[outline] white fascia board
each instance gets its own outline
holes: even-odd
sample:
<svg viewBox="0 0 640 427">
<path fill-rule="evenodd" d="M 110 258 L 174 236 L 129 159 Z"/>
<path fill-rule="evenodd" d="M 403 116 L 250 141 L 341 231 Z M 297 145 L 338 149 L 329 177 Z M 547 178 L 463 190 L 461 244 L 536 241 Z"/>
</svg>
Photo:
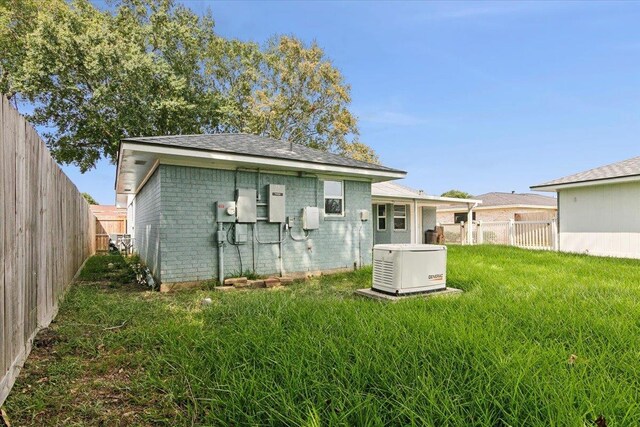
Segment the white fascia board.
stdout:
<svg viewBox="0 0 640 427">
<path fill-rule="evenodd" d="M 468 199 L 461 199 L 433 196 L 434 197 L 428 196 L 409 197 L 401 196 L 386 196 L 372 194 L 372 202 L 392 203 L 396 201 L 404 203 L 411 202 L 415 202 L 422 206 L 437 206 L 445 203 L 449 205 L 452 203 L 457 203 L 461 206 L 467 207 L 470 205 L 476 205 L 482 203 L 480 200 Z"/>
<path fill-rule="evenodd" d="M 563 189 L 572 188 L 592 186 L 622 183 L 640 181 L 640 175 L 633 175 L 631 176 L 619 177 L 577 182 L 575 182 L 560 184 L 543 185 L 531 186 L 530 189 L 534 191 L 551 192 L 556 192 Z"/>
<path fill-rule="evenodd" d="M 384 181 L 393 179 L 404 178 L 407 173 L 401 172 L 374 170 L 344 166 L 330 165 L 293 160 L 269 158 L 264 157 L 230 153 L 215 152 L 162 146 L 146 144 L 140 144 L 129 142 L 122 142 L 121 149 L 145 152 L 168 156 L 187 157 L 198 159 L 227 162 L 242 165 L 251 165 L 255 167 L 268 168 L 281 168 L 293 170 L 321 172 L 333 175 L 360 176 L 365 176 L 377 181 Z"/>
</svg>

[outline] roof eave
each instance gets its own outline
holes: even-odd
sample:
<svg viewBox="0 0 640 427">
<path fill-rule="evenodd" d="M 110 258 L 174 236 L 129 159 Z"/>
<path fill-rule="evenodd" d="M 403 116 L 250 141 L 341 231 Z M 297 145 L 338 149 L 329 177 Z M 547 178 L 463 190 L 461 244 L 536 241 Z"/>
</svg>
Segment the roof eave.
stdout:
<svg viewBox="0 0 640 427">
<path fill-rule="evenodd" d="M 534 191 L 552 192 L 556 192 L 563 189 L 582 187 L 631 182 L 640 181 L 640 174 L 636 174 L 634 175 L 630 175 L 618 177 L 605 178 L 599 179 L 578 181 L 562 183 L 553 183 L 536 185 L 529 188 Z"/>
<path fill-rule="evenodd" d="M 214 167 L 214 163 L 232 165 L 236 164 L 240 167 L 262 168 L 266 170 L 299 171 L 314 173 L 321 175 L 331 175 L 350 176 L 367 179 L 376 182 L 398 179 L 406 177 L 406 172 L 392 169 L 373 169 L 348 166 L 260 156 L 233 153 L 180 147 L 173 147 L 159 144 L 137 143 L 133 141 L 122 140 L 120 148 L 116 181 L 116 194 L 134 194 L 140 186 L 140 182 L 130 183 L 122 181 L 121 176 L 124 172 L 121 163 L 124 159 L 124 152 L 135 152 L 163 159 L 162 163 L 171 158 L 186 161 L 191 161 L 212 165 L 202 167 Z M 127 187 L 133 188 L 130 192 L 125 191 Z"/>
</svg>

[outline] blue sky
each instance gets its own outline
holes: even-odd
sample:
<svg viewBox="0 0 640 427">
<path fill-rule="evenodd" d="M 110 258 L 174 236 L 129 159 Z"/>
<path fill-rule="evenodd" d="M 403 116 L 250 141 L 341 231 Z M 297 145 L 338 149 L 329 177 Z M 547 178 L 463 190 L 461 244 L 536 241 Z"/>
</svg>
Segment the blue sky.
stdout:
<svg viewBox="0 0 640 427">
<path fill-rule="evenodd" d="M 409 171 L 405 184 L 437 195 L 453 187 L 477 194 L 492 191 L 528 191 L 528 186 L 592 167 L 640 155 L 640 3 L 626 2 L 307 2 L 183 2 L 200 13 L 210 8 L 216 21 L 216 31 L 222 36 L 263 43 L 276 34 L 292 34 L 308 42 L 317 41 L 352 87 L 352 111 L 359 117 L 360 139 L 378 151 L 383 164 Z M 81 190 L 88 192 L 105 204 L 114 202 L 113 186 L 115 167 L 101 161 L 97 169 L 81 176 L 72 166 L 64 169 Z"/>
</svg>

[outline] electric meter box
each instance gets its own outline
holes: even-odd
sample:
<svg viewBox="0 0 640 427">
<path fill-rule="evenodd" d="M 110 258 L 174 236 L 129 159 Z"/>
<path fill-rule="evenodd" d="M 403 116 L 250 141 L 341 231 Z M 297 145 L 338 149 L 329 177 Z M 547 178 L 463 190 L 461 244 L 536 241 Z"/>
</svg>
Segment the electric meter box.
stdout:
<svg viewBox="0 0 640 427">
<path fill-rule="evenodd" d="M 242 223 L 256 223 L 257 215 L 257 193 L 255 189 L 236 189 L 236 198 L 237 222 Z"/>
<path fill-rule="evenodd" d="M 268 222 L 273 223 L 285 223 L 285 200 L 286 196 L 285 191 L 285 186 L 278 184 L 268 184 Z"/>
<path fill-rule="evenodd" d="M 367 210 L 360 210 L 359 213 L 360 220 L 364 222 L 365 221 L 369 221 L 370 215 L 369 211 Z"/>
<path fill-rule="evenodd" d="M 318 207 L 305 207 L 303 210 L 303 219 L 302 217 L 303 227 L 301 227 L 305 230 L 315 230 L 319 228 L 319 223 L 320 211 Z"/>
<path fill-rule="evenodd" d="M 216 222 L 229 223 L 236 222 L 236 205 L 235 201 L 217 201 L 216 204 Z"/>
</svg>

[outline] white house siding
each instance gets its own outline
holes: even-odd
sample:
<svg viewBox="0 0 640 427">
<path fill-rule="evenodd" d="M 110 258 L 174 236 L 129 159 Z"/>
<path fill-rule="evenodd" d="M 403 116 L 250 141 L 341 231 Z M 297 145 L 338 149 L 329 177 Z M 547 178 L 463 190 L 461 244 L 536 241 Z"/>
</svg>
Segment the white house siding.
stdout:
<svg viewBox="0 0 640 427">
<path fill-rule="evenodd" d="M 591 186 L 560 190 L 559 195 L 560 212 L 559 217 L 560 232 L 559 237 L 561 251 L 607 256 L 634 258 L 640 258 L 640 182 Z"/>
</svg>

